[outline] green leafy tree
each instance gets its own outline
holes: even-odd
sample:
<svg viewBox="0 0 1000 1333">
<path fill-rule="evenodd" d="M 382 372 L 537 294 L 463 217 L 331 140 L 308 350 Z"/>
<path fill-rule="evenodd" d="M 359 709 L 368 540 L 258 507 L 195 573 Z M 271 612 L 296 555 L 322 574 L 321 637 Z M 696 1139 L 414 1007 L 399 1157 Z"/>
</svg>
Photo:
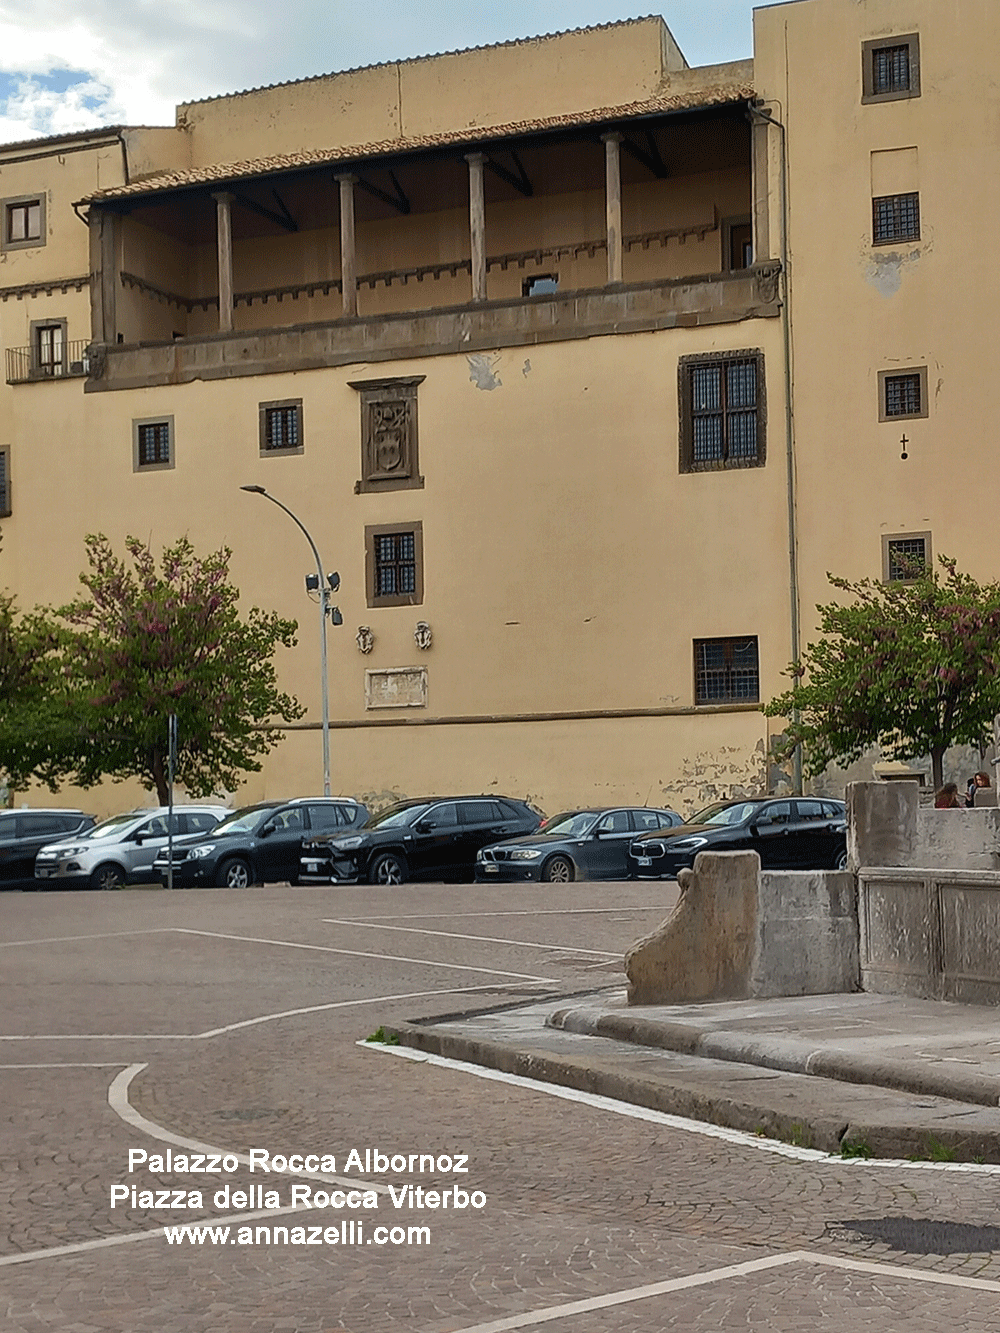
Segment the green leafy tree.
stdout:
<svg viewBox="0 0 1000 1333">
<path fill-rule="evenodd" d="M 229 581 L 229 548 L 199 559 L 186 537 L 163 551 L 159 566 L 149 548 L 135 537 L 126 538 L 127 561 L 116 556 L 107 538 L 98 534 L 85 539 L 90 570 L 79 576 L 87 594 L 55 613 L 73 634 L 61 650 L 64 670 L 71 685 L 72 740 L 63 770 L 84 788 L 108 776 L 116 780 L 136 777 L 166 804 L 168 785 L 168 717 L 177 713 L 179 742 L 176 777 L 190 795 L 200 797 L 238 785 L 242 773 L 261 769 L 261 757 L 283 738 L 275 724 L 297 720 L 304 711 L 293 697 L 278 690 L 274 658 L 277 647 L 294 647 L 297 624 L 253 607 L 244 621 L 237 610 L 239 592 Z"/>
<path fill-rule="evenodd" d="M 914 577 L 883 583 L 868 579 L 854 582 L 828 575 L 830 583 L 851 598 L 846 604 L 819 605 L 821 638 L 806 648 L 801 661 L 787 671 L 799 684 L 766 705 L 764 713 L 791 719 L 784 742 L 786 754 L 801 744 L 807 773 L 817 776 L 832 762 L 850 763 L 875 744 L 892 759 L 908 760 L 930 753 L 935 787 L 941 787 L 944 752 L 954 744 L 981 745 L 991 734 L 993 717 L 1000 712 L 1000 583 L 981 584 L 957 570 L 954 560 L 941 557 L 939 570 L 919 565 L 908 571 Z"/>
</svg>

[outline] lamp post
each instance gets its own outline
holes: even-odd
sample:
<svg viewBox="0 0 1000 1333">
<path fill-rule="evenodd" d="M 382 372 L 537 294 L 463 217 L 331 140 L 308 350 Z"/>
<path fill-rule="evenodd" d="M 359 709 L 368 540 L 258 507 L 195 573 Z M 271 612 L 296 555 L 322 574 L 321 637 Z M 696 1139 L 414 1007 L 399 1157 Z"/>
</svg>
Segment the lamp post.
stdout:
<svg viewBox="0 0 1000 1333">
<path fill-rule="evenodd" d="M 318 583 L 320 616 L 322 727 L 322 740 L 324 783 L 324 794 L 328 798 L 331 794 L 330 773 L 328 669 L 327 648 L 327 622 L 329 589 L 339 586 L 339 577 L 335 574 L 328 577 L 324 572 L 320 556 L 314 540 L 302 522 L 289 508 L 259 485 L 244 485 L 239 488 L 247 492 L 261 495 L 273 502 L 289 516 L 302 532 L 308 542 L 316 562 Z M 335 607 L 335 623 L 341 623 Z M 311 584 L 311 578 L 307 578 L 307 590 Z"/>
</svg>

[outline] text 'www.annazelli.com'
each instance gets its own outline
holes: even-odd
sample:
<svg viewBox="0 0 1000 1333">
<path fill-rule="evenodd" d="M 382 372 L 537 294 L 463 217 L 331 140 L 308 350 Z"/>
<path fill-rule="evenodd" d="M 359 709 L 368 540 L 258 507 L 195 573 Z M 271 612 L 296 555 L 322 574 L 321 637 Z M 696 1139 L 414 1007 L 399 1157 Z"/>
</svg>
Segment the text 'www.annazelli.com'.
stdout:
<svg viewBox="0 0 1000 1333">
<path fill-rule="evenodd" d="M 427 1245 L 431 1243 L 430 1228 L 425 1226 L 376 1226 L 369 1232 L 360 1220 L 352 1220 L 337 1226 L 242 1225 L 238 1227 L 210 1225 L 165 1226 L 164 1233 L 168 1243 L 174 1245 L 260 1245 L 283 1244 L 293 1245 L 396 1246 Z"/>
</svg>

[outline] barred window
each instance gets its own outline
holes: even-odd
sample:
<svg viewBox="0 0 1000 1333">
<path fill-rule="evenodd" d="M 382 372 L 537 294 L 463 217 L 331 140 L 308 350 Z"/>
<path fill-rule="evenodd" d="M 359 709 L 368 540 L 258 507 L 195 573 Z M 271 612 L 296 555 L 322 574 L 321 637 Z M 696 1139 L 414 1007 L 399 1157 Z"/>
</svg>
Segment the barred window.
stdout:
<svg viewBox="0 0 1000 1333">
<path fill-rule="evenodd" d="M 174 432 L 173 417 L 141 419 L 133 421 L 133 467 L 135 471 L 172 468 L 174 464 Z"/>
<path fill-rule="evenodd" d="M 908 581 L 918 578 L 930 567 L 931 553 L 931 533 L 890 533 L 883 536 L 883 582 Z"/>
<path fill-rule="evenodd" d="M 889 40 L 873 40 L 862 44 L 863 103 L 918 97 L 920 92 L 919 34 L 898 35 Z"/>
<path fill-rule="evenodd" d="M 11 502 L 10 471 L 10 446 L 0 446 L 0 517 L 8 516 L 12 513 Z"/>
<path fill-rule="evenodd" d="M 742 352 L 721 357 L 693 357 L 682 360 L 680 367 L 681 425 L 681 471 L 691 471 L 762 465 L 764 461 L 763 400 L 763 358 L 760 352 Z"/>
<path fill-rule="evenodd" d="M 369 606 L 387 606 L 416 605 L 423 601 L 422 530 L 420 523 L 404 526 L 375 526 L 366 528 L 366 578 Z"/>
<path fill-rule="evenodd" d="M 694 640 L 695 680 L 695 704 L 737 703 L 759 702 L 759 680 L 758 641 L 756 637 Z"/>
<path fill-rule="evenodd" d="M 302 399 L 260 403 L 259 408 L 259 445 L 261 455 L 277 453 L 303 453 L 302 408 Z"/>
<path fill-rule="evenodd" d="M 907 44 L 882 47 L 877 47 L 872 51 L 873 68 L 872 72 L 873 84 L 873 91 L 876 95 L 909 90 L 910 84 L 910 50 Z"/>
<path fill-rule="evenodd" d="M 920 239 L 919 193 L 914 192 L 873 198 L 873 232 L 875 245 Z"/>
<path fill-rule="evenodd" d="M 919 414 L 921 410 L 921 377 L 917 374 L 886 376 L 885 385 L 886 399 L 885 410 L 887 417 L 912 416 Z"/>
</svg>

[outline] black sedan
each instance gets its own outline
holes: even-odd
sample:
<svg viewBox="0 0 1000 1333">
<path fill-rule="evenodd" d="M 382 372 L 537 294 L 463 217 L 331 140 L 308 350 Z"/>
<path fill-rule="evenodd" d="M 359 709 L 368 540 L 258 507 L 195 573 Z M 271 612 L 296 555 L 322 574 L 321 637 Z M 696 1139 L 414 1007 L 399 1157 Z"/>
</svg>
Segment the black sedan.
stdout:
<svg viewBox="0 0 1000 1333">
<path fill-rule="evenodd" d="M 843 802 L 825 799 L 771 798 L 734 800 L 712 804 L 685 823 L 665 833 L 646 832 L 632 841 L 628 852 L 632 877 L 642 879 L 674 879 L 680 869 L 692 866 L 697 853 L 704 851 L 757 851 L 764 869 L 846 869 L 846 812 Z"/>
<path fill-rule="evenodd" d="M 360 882 L 394 886 L 409 880 L 472 880 L 478 849 L 501 838 L 527 833 L 537 828 L 543 814 L 522 800 L 494 796 L 426 798 L 398 803 L 373 816 L 364 827 L 341 836 L 339 832 L 308 839 L 303 843 L 299 880 L 303 883 Z"/>
<path fill-rule="evenodd" d="M 363 824 L 368 814 L 367 807 L 349 798 L 296 798 L 289 801 L 267 801 L 235 811 L 207 833 L 176 839 L 173 844 L 172 883 L 176 888 L 210 886 L 245 888 L 253 884 L 297 882 L 303 840 L 308 834 L 328 830 L 345 831 Z M 163 885 L 167 885 L 170 866 L 167 846 L 157 854 L 152 867 Z"/>
<path fill-rule="evenodd" d="M 476 882 L 523 881 L 566 883 L 576 880 L 623 879 L 628 875 L 628 848 L 638 831 L 646 830 L 652 835 L 681 824 L 681 817 L 670 809 L 627 808 L 591 808 L 568 811 L 547 822 L 537 833 L 484 848 L 476 859 Z"/>
</svg>

